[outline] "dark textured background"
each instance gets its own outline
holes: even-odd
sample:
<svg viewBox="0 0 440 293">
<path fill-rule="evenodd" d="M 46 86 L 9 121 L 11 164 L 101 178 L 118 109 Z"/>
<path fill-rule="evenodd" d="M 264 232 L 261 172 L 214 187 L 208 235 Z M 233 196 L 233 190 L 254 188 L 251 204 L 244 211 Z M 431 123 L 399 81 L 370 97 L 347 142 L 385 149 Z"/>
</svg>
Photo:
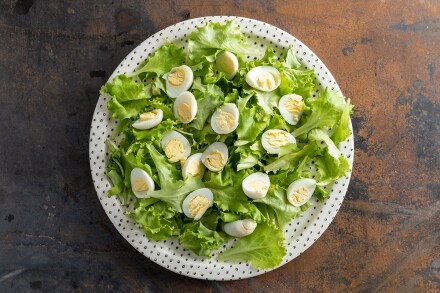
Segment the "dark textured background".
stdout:
<svg viewBox="0 0 440 293">
<path fill-rule="evenodd" d="M 57 292 L 160 292 L 206 291 L 221 292 L 308 292 L 439 292 L 440 274 L 440 129 L 440 3 L 436 1 L 290 1 L 246 1 L 238 5 L 231 1 L 146 1 L 0 0 L 0 292 L 52 291 Z M 255 278 L 230 282 L 213 282 L 194 280 L 165 270 L 136 252 L 114 229 L 100 205 L 93 187 L 88 164 L 88 142 L 89 128 L 99 89 L 123 57 L 142 41 L 158 30 L 185 19 L 208 15 L 238 15 L 266 21 L 293 34 L 308 45 L 332 71 L 345 95 L 357 106 L 353 121 L 355 132 L 355 166 L 348 194 L 332 225 L 312 247 L 295 260 L 277 270 Z"/>
</svg>

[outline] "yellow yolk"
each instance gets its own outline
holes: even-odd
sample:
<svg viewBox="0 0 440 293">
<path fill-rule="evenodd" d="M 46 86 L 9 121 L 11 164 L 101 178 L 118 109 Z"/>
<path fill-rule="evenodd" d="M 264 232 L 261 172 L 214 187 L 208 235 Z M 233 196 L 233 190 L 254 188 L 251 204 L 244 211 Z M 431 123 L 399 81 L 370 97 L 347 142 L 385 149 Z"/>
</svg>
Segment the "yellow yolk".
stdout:
<svg viewBox="0 0 440 293">
<path fill-rule="evenodd" d="M 300 99 L 288 98 L 284 104 L 284 108 L 290 113 L 294 116 L 293 117 L 297 119 L 299 115 L 299 113 L 302 109 L 303 105 L 303 103 Z"/>
<path fill-rule="evenodd" d="M 292 198 L 291 196 L 293 202 L 300 203 L 301 203 L 307 198 L 308 194 L 308 188 L 304 187 L 302 187 L 293 192 Z"/>
<path fill-rule="evenodd" d="M 192 117 L 191 112 L 191 108 L 189 104 L 185 103 L 180 103 L 182 104 L 178 105 L 177 110 L 178 114 L 182 120 L 187 121 L 189 121 Z"/>
<path fill-rule="evenodd" d="M 249 182 L 249 187 L 250 187 L 256 191 L 259 192 L 264 193 L 268 191 L 269 187 L 267 184 L 261 181 L 256 180 L 254 181 Z"/>
<path fill-rule="evenodd" d="M 235 121 L 234 116 L 232 113 L 223 111 L 220 111 L 215 120 L 216 124 L 219 128 L 220 130 L 224 131 L 228 131 L 234 127 Z"/>
<path fill-rule="evenodd" d="M 257 76 L 257 80 L 256 81 L 258 85 L 259 86 L 265 89 L 271 89 L 275 87 L 275 81 L 274 76 L 270 73 L 263 71 Z"/>
<path fill-rule="evenodd" d="M 145 121 L 153 119 L 157 116 L 157 113 L 154 111 L 150 112 L 147 112 L 140 115 L 140 119 L 141 121 Z"/>
<path fill-rule="evenodd" d="M 148 186 L 148 182 L 141 178 L 136 178 L 133 183 L 133 189 L 138 192 L 148 191 L 149 187 Z"/>
<path fill-rule="evenodd" d="M 266 140 L 269 145 L 274 148 L 280 148 L 280 147 L 285 145 L 288 144 L 288 135 L 286 132 L 278 131 L 272 131 L 268 133 L 266 137 Z"/>
<path fill-rule="evenodd" d="M 218 150 L 214 150 L 208 154 L 205 159 L 206 164 L 214 168 L 215 169 L 222 169 L 225 164 L 225 158 L 223 154 L 223 153 Z"/>
<path fill-rule="evenodd" d="M 183 156 L 185 150 L 182 142 L 176 139 L 172 139 L 165 145 L 164 150 L 167 157 L 168 157 L 171 162 L 175 162 L 180 160 Z"/>
<path fill-rule="evenodd" d="M 188 204 L 188 210 L 190 214 L 194 217 L 198 215 L 200 213 L 205 211 L 209 206 L 209 201 L 206 197 L 202 196 L 196 196 L 190 200 Z"/>
<path fill-rule="evenodd" d="M 175 69 L 169 73 L 167 79 L 170 84 L 174 86 L 180 86 L 183 82 L 185 78 L 185 73 L 184 69 L 181 68 L 177 68 Z"/>
</svg>

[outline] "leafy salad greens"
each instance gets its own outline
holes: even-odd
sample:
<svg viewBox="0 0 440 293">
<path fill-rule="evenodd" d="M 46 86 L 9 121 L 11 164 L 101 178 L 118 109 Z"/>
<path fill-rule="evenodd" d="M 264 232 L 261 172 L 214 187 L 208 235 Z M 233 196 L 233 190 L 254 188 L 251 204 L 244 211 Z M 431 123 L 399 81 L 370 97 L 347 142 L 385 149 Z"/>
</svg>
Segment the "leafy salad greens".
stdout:
<svg viewBox="0 0 440 293">
<path fill-rule="evenodd" d="M 112 183 L 109 196 L 118 196 L 125 205 L 135 199 L 134 208 L 126 212 L 143 230 L 148 238 L 159 240 L 177 237 L 181 246 L 201 256 L 212 257 L 215 251 L 235 236 L 239 238 L 235 245 L 218 254 L 218 259 L 233 262 L 246 261 L 256 268 L 265 269 L 279 265 L 286 252 L 282 227 L 313 204 L 312 195 L 323 202 L 329 195 L 324 187 L 349 172 L 349 163 L 336 146 L 351 134 L 349 124 L 353 106 L 339 94 L 327 89 L 313 94 L 316 87 L 314 70 L 305 68 L 297 59 L 292 47 L 286 48 L 283 56 L 279 56 L 272 47 L 267 47 L 264 56 L 246 62 L 246 56 L 257 56 L 260 52 L 247 42 L 237 23 L 229 21 L 223 24 L 211 22 L 189 34 L 187 49 L 170 42 L 165 43 L 132 74 L 117 76 L 102 87 L 101 94 L 109 95 L 108 109 L 118 124 L 114 137 L 108 141 L 109 159 L 107 174 Z M 118 135 L 123 134 L 119 144 L 112 140 Z"/>
</svg>

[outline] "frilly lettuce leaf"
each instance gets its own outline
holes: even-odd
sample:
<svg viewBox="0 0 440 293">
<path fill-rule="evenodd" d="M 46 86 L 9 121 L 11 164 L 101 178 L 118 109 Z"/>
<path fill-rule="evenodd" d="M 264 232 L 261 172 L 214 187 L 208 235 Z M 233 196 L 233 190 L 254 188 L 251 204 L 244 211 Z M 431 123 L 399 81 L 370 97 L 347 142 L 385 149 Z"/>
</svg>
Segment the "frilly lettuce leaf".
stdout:
<svg viewBox="0 0 440 293">
<path fill-rule="evenodd" d="M 159 199 L 167 203 L 177 212 L 182 213 L 182 208 L 181 206 L 184 199 L 189 193 L 197 189 L 205 187 L 200 178 L 189 176 L 183 181 L 170 182 L 159 190 L 151 191 L 147 193 L 148 196 L 154 198 Z"/>
<path fill-rule="evenodd" d="M 153 161 L 157 170 L 160 183 L 160 186 L 163 187 L 172 182 L 176 182 L 182 179 L 181 173 L 177 168 L 175 164 L 170 163 L 165 156 L 159 153 L 154 146 L 146 144 L 146 146 Z"/>
<path fill-rule="evenodd" d="M 150 102 L 149 100 L 151 97 L 145 87 L 142 83 L 137 83 L 131 78 L 129 78 L 124 75 L 120 75 L 115 77 L 112 81 L 107 83 L 101 88 L 100 93 L 110 95 L 111 99 L 108 103 L 108 108 L 111 113 L 112 117 L 122 120 L 133 117 L 139 114 Z"/>
<path fill-rule="evenodd" d="M 218 258 L 219 261 L 229 261 L 233 262 L 248 261 L 254 268 L 261 269 L 265 269 L 272 268 L 282 263 L 283 256 L 286 254 L 286 250 L 283 245 L 284 238 L 281 230 L 270 224 L 264 223 L 260 223 L 253 233 L 248 236 L 242 238 L 229 249 L 220 254 Z"/>
<path fill-rule="evenodd" d="M 158 49 L 152 56 L 148 58 L 143 66 L 139 69 L 130 75 L 133 76 L 138 75 L 142 73 L 156 73 L 158 77 L 168 72 L 173 68 L 181 65 L 185 63 L 186 57 L 184 50 L 173 43 L 168 42 L 160 47 Z"/>
<path fill-rule="evenodd" d="M 260 222 L 264 221 L 264 218 L 258 209 L 248 198 L 242 191 L 241 182 L 248 174 L 247 172 L 243 171 L 235 172 L 230 166 L 226 166 L 222 171 L 215 173 L 208 171 L 205 175 L 205 182 L 206 187 L 210 188 L 214 195 L 214 204 L 222 211 L 230 211 L 255 220 L 256 222 Z"/>
<path fill-rule="evenodd" d="M 267 195 L 267 196 L 261 199 L 255 200 L 256 203 L 263 203 L 267 205 L 272 208 L 275 213 L 277 226 L 283 229 L 284 225 L 289 222 L 301 212 L 299 208 L 294 206 L 288 202 L 285 189 L 278 187 L 271 186 Z"/>
<path fill-rule="evenodd" d="M 164 240 L 172 236 L 176 236 L 180 234 L 180 228 L 181 222 L 177 216 L 177 212 L 165 203 L 152 198 L 140 199 L 136 202 L 134 210 L 126 212 L 127 215 L 132 218 L 135 222 L 141 226 L 147 237 L 151 238 L 157 241 Z"/>
<path fill-rule="evenodd" d="M 326 132 L 320 129 L 315 129 L 309 132 L 308 137 L 310 141 L 314 141 L 322 144 L 326 147 L 323 156 L 316 158 L 316 164 L 318 167 L 318 172 L 320 176 L 320 183 L 323 185 L 327 184 L 345 175 L 346 172 L 349 171 L 349 164 L 347 160 L 331 139 Z"/>
<path fill-rule="evenodd" d="M 212 251 L 218 249 L 222 244 L 226 242 L 229 238 L 224 232 L 219 232 L 209 229 L 203 225 L 201 221 L 197 221 L 184 225 L 183 230 L 179 237 L 180 244 L 185 248 L 201 256 L 205 256 L 207 257 L 211 256 Z"/>
<path fill-rule="evenodd" d="M 344 107 L 341 117 L 337 126 L 336 129 L 331 137 L 335 144 L 337 145 L 341 142 L 345 140 L 351 133 L 349 125 L 350 123 L 350 113 L 351 115 L 353 109 L 353 105 L 350 102 L 350 100 L 348 100 Z"/>
<path fill-rule="evenodd" d="M 207 22 L 205 26 L 198 28 L 188 36 L 188 56 L 194 63 L 214 54 L 219 50 L 226 50 L 237 54 L 246 56 L 249 55 L 255 55 L 259 54 L 259 50 L 245 41 L 246 39 L 241 31 L 239 26 L 236 22 L 230 21 L 226 21 L 224 24 Z"/>
<path fill-rule="evenodd" d="M 317 97 L 317 99 L 311 102 L 311 114 L 307 117 L 305 114 L 301 119 L 302 122 L 300 126 L 291 133 L 296 137 L 300 136 L 306 133 L 315 128 L 329 127 L 331 128 L 337 124 L 342 113 L 345 102 L 343 97 L 336 92 L 327 89 Z"/>
</svg>

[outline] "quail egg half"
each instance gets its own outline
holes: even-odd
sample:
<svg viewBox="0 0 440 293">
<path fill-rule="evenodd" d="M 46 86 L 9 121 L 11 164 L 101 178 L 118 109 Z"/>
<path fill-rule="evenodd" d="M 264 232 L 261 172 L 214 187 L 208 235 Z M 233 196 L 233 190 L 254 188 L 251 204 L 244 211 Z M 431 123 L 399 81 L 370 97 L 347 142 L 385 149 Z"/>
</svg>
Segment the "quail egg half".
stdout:
<svg viewBox="0 0 440 293">
<path fill-rule="evenodd" d="M 270 186 L 270 180 L 268 175 L 264 173 L 260 172 L 256 172 L 251 174 L 245 178 L 242 182 L 242 189 L 243 191 L 249 198 L 254 199 L 260 199 L 266 196 Z"/>
<path fill-rule="evenodd" d="M 211 126 L 214 131 L 219 134 L 227 134 L 233 132 L 238 126 L 239 116 L 239 112 L 237 106 L 233 103 L 226 103 L 217 109 L 213 114 L 211 118 Z"/>
<path fill-rule="evenodd" d="M 190 88 L 193 82 L 194 77 L 191 68 L 186 65 L 182 65 L 174 68 L 163 76 L 166 81 L 166 89 L 167 95 L 171 98 L 175 98 Z"/>
<path fill-rule="evenodd" d="M 132 189 L 133 192 L 136 197 L 141 198 L 148 198 L 147 194 L 149 191 L 153 191 L 155 189 L 155 185 L 153 180 L 149 174 L 145 171 L 139 168 L 133 168 L 130 174 L 130 181 Z"/>
<path fill-rule="evenodd" d="M 281 77 L 280 73 L 276 68 L 269 66 L 259 66 L 252 69 L 247 73 L 246 77 L 246 81 L 248 85 L 260 91 L 269 92 L 273 91 L 278 88 L 281 82 Z"/>
<path fill-rule="evenodd" d="M 202 155 L 202 153 L 196 153 L 192 155 L 188 157 L 188 158 L 185 162 L 182 167 L 182 174 L 183 178 L 185 178 L 189 175 L 196 177 L 202 177 L 204 174 L 206 168 L 205 167 L 201 161 Z"/>
<path fill-rule="evenodd" d="M 147 112 L 140 114 L 139 119 L 135 121 L 132 125 L 134 128 L 142 130 L 149 129 L 150 129 L 156 126 L 162 121 L 163 117 L 163 111 L 160 109 L 155 109 L 155 110 L 148 112 Z"/>
<path fill-rule="evenodd" d="M 280 152 L 281 148 L 282 147 L 288 144 L 294 144 L 296 143 L 296 139 L 288 132 L 283 130 L 277 129 L 271 129 L 264 132 L 261 139 L 263 148 L 269 153 L 272 154 L 277 154 Z"/>
<path fill-rule="evenodd" d="M 217 68 L 219 71 L 224 73 L 225 77 L 229 80 L 233 79 L 236 74 L 238 70 L 239 64 L 237 57 L 232 53 L 228 51 L 223 51 L 216 56 L 216 64 Z"/>
<path fill-rule="evenodd" d="M 198 109 L 197 102 L 194 96 L 191 92 L 186 91 L 177 96 L 175 100 L 173 107 L 174 116 L 181 122 L 185 124 L 187 124 L 194 120 L 195 117 Z"/>
<path fill-rule="evenodd" d="M 312 179 L 308 178 L 302 178 L 304 179 L 299 179 L 293 182 L 288 186 L 287 191 L 287 198 L 289 202 L 293 205 L 298 207 L 306 203 L 312 196 L 316 187 L 316 181 Z"/>
<path fill-rule="evenodd" d="M 257 226 L 257 224 L 254 220 L 250 219 L 243 219 L 245 220 L 240 220 L 225 224 L 222 229 L 229 235 L 235 237 L 243 237 L 252 234 Z"/>
<path fill-rule="evenodd" d="M 176 162 L 184 160 L 190 155 L 191 151 L 191 147 L 189 141 L 183 135 L 176 131 L 170 131 L 165 133 L 163 137 L 161 142 L 161 146 L 166 156 L 170 162 Z"/>
<path fill-rule="evenodd" d="M 229 156 L 227 147 L 224 143 L 220 142 L 216 142 L 212 144 L 202 153 L 201 159 L 202 162 L 210 171 L 217 172 L 222 170 L 226 164 Z"/>
<path fill-rule="evenodd" d="M 291 125 L 296 125 L 301 117 L 303 110 L 304 104 L 303 99 L 300 95 L 294 94 L 287 94 L 289 95 L 285 95 L 280 99 L 278 107 L 281 115 L 286 121 L 288 123 Z"/>
<path fill-rule="evenodd" d="M 183 212 L 186 216 L 195 220 L 199 220 L 201 218 L 208 208 L 212 206 L 214 197 L 212 191 L 207 188 L 201 188 L 192 192 L 187 196 L 183 202 L 182 207 Z"/>
</svg>

